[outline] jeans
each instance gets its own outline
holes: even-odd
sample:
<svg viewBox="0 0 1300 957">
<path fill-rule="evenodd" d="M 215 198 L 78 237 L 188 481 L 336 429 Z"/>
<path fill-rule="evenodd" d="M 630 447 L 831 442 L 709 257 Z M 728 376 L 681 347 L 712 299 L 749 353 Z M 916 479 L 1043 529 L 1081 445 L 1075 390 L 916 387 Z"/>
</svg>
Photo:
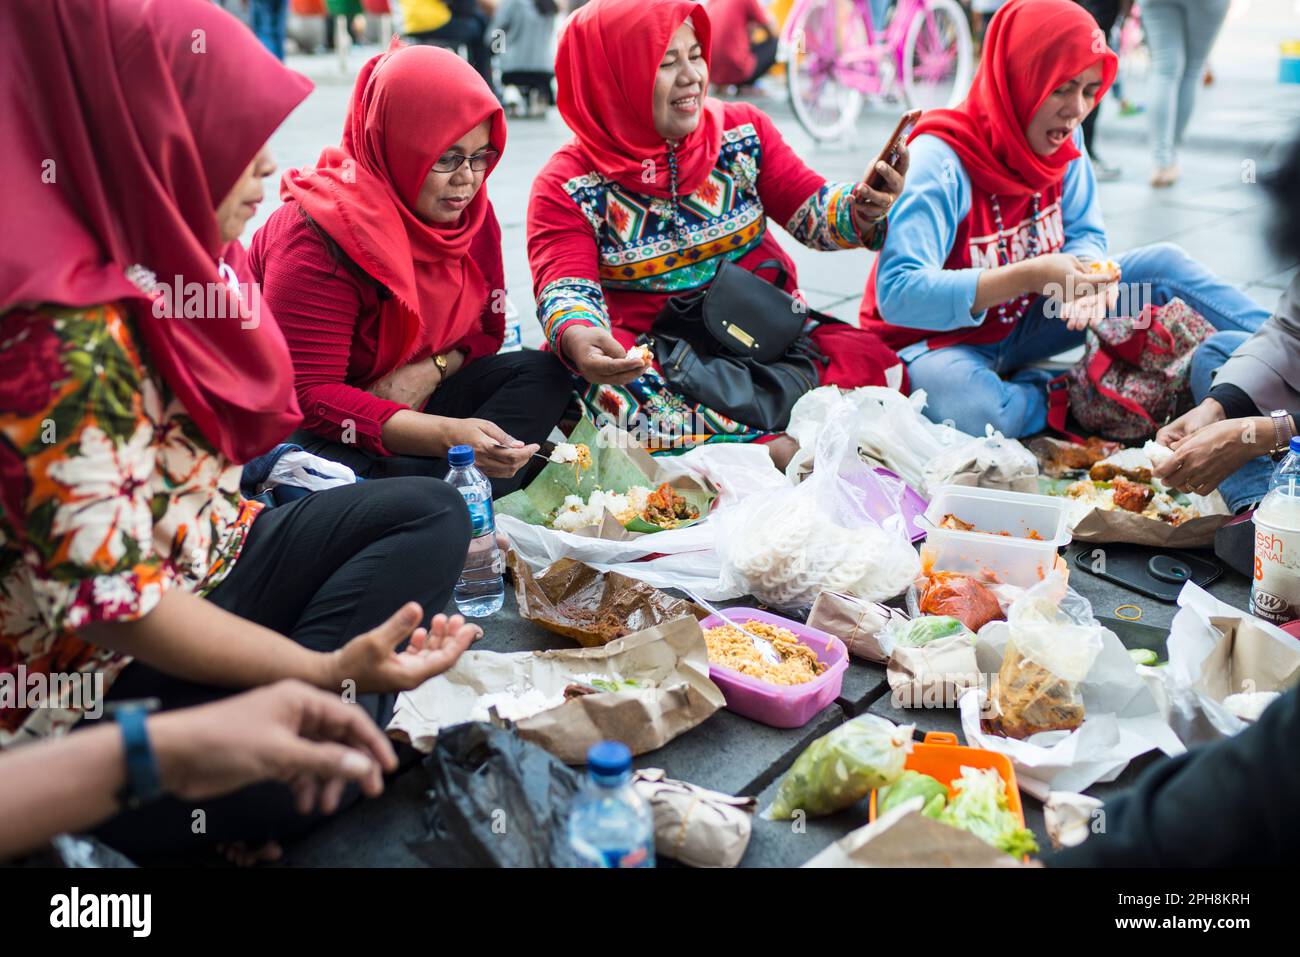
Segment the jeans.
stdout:
<svg viewBox="0 0 1300 957">
<path fill-rule="evenodd" d="M 1144 0 L 1141 11 L 1151 55 L 1151 74 L 1148 109 L 1149 123 L 1154 163 L 1158 168 L 1174 165 L 1176 147 L 1182 142 L 1201 82 L 1205 63 L 1228 11 L 1230 0 Z"/>
<path fill-rule="evenodd" d="M 925 341 L 898 351 L 907 365 L 913 389 L 924 389 L 927 394 L 926 416 L 936 422 L 948 421 L 967 434 L 983 435 L 987 423 L 1012 439 L 1032 435 L 1046 428 L 1047 404 L 1046 384 L 1056 373 L 1051 370 L 1024 367 L 1083 344 L 1084 332 L 1071 332 L 1061 319 L 1046 317 L 1040 296 L 1003 341 L 985 345 L 956 345 L 930 351 Z M 1118 258 L 1126 290 L 1132 290 L 1125 313 L 1135 313 L 1145 301 L 1159 306 L 1178 296 L 1199 312 L 1217 329 L 1253 333 L 1268 317 L 1268 312 L 1239 290 L 1219 278 L 1173 243 L 1159 243 L 1138 248 Z"/>
<path fill-rule="evenodd" d="M 1224 331 L 1215 334 L 1204 341 L 1194 354 L 1190 374 L 1190 382 L 1194 401 L 1199 404 L 1209 393 L 1214 375 L 1234 351 L 1249 338 L 1248 332 Z M 1249 461 L 1219 484 L 1218 489 L 1231 511 L 1235 513 L 1257 504 L 1266 495 L 1275 464 L 1270 456 L 1260 456 Z"/>
<path fill-rule="evenodd" d="M 286 20 L 288 0 L 251 0 L 250 9 L 250 25 L 254 33 L 266 48 L 282 62 L 285 55 Z"/>
<path fill-rule="evenodd" d="M 226 611 L 287 636 L 304 647 L 323 653 L 335 651 L 354 637 L 381 624 L 408 600 L 420 603 L 427 619 L 447 606 L 470 541 L 470 520 L 462 498 L 451 486 L 431 478 L 408 477 L 388 482 L 366 482 L 317 492 L 297 502 L 260 513 L 232 570 L 205 599 Z M 321 815 L 298 815 L 288 786 L 271 780 L 199 803 L 166 797 L 137 810 L 123 811 L 95 830 L 100 839 L 131 857 L 192 853 L 216 842 L 284 840 L 299 836 L 321 821 Z M 227 697 L 238 689 L 211 686 L 170 676 L 136 660 L 126 666 L 108 692 L 108 701 L 157 696 L 164 710 L 194 706 Z M 355 699 L 382 728 L 391 716 L 396 695 L 360 693 Z M 204 808 L 206 831 L 196 834 L 190 826 L 195 806 Z M 357 788 L 348 788 L 344 805 L 360 797 Z M 94 727 L 94 719 L 85 719 L 77 727 Z"/>
<path fill-rule="evenodd" d="M 457 372 L 435 391 L 422 410 L 428 414 L 456 418 L 477 418 L 489 420 L 510 435 L 526 444 L 541 444 L 561 420 L 573 396 L 572 378 L 554 353 L 526 350 L 479 358 Z M 446 459 L 411 455 L 382 456 L 317 435 L 300 429 L 287 440 L 300 445 L 308 452 L 348 466 L 364 480 L 410 475 L 444 477 L 449 469 Z M 495 499 L 517 490 L 534 474 L 531 466 L 526 466 L 510 478 L 490 478 Z M 535 458 L 531 461 L 540 467 L 545 463 Z"/>
</svg>

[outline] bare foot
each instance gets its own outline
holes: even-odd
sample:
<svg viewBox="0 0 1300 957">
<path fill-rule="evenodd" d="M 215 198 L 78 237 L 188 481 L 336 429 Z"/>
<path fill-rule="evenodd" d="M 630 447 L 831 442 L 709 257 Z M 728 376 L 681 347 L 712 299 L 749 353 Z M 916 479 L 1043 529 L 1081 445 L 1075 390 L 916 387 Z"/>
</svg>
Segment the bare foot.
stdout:
<svg viewBox="0 0 1300 957">
<path fill-rule="evenodd" d="M 268 841 L 260 847 L 250 850 L 244 842 L 217 845 L 216 849 L 228 862 L 237 867 L 251 867 L 261 863 L 267 863 L 277 861 L 283 856 L 283 849 L 276 841 Z"/>
<path fill-rule="evenodd" d="M 765 445 L 777 469 L 784 472 L 787 467 L 800 447 L 797 441 L 786 434 L 780 434 Z"/>
</svg>

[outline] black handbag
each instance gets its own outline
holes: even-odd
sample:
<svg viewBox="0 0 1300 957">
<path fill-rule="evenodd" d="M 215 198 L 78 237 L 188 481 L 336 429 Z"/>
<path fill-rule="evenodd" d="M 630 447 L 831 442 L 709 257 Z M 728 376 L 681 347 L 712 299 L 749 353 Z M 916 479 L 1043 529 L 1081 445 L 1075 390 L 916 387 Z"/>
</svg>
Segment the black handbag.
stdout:
<svg viewBox="0 0 1300 957">
<path fill-rule="evenodd" d="M 786 271 L 776 259 L 758 264 L 757 270 L 775 267 L 778 275 L 774 284 L 731 261 L 723 260 L 711 284 L 703 290 L 670 298 L 641 342 L 650 345 L 664 380 L 674 391 L 756 430 L 780 431 L 788 426 L 791 410 L 800 397 L 817 386 L 829 361 L 814 346 L 808 333 L 819 323 L 839 321 L 814 310 L 784 291 Z"/>
</svg>

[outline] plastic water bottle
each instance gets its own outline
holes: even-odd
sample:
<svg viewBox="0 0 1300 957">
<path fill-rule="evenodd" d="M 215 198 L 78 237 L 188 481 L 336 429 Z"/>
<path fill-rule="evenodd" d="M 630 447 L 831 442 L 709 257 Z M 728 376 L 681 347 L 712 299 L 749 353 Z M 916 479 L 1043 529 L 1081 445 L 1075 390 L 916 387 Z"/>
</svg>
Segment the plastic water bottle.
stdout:
<svg viewBox="0 0 1300 957">
<path fill-rule="evenodd" d="M 454 588 L 454 600 L 461 614 L 470 617 L 487 617 L 501 609 L 504 599 L 504 560 L 497 545 L 490 481 L 475 467 L 473 448 L 467 445 L 459 445 L 450 449 L 448 458 L 451 468 L 445 480 L 458 490 L 465 500 L 472 522 L 472 535 L 465 563 Z"/>
<path fill-rule="evenodd" d="M 1300 496 L 1300 436 L 1291 438 L 1287 455 L 1276 465 L 1270 479 L 1269 491 L 1285 485 L 1289 488 L 1290 494 Z"/>
<path fill-rule="evenodd" d="M 502 353 L 521 351 L 523 347 L 522 338 L 522 328 L 519 310 L 514 305 L 507 297 L 506 301 L 504 342 L 498 351 Z"/>
<path fill-rule="evenodd" d="M 581 866 L 598 868 L 653 867 L 655 862 L 653 819 L 649 806 L 635 791 L 631 784 L 631 753 L 623 743 L 604 740 L 588 750 L 588 782 L 574 798 L 568 821 L 569 842 Z"/>
<path fill-rule="evenodd" d="M 1255 536 L 1255 556 L 1249 603 L 1249 611 L 1257 617 L 1281 625 L 1300 617 L 1300 437 L 1292 439 L 1287 456 L 1276 467 L 1270 482 L 1270 490 L 1258 507 L 1254 516 Z"/>
</svg>

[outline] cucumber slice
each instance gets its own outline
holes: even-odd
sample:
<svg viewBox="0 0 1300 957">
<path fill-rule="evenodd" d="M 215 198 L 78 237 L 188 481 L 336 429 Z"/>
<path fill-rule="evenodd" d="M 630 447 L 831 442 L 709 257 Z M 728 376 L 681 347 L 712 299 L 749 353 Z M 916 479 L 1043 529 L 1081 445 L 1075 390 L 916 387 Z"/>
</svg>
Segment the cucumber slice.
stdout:
<svg viewBox="0 0 1300 957">
<path fill-rule="evenodd" d="M 1158 660 L 1158 656 L 1154 651 L 1147 649 L 1129 649 L 1128 653 L 1131 659 L 1138 665 L 1153 666 L 1157 664 Z"/>
</svg>

